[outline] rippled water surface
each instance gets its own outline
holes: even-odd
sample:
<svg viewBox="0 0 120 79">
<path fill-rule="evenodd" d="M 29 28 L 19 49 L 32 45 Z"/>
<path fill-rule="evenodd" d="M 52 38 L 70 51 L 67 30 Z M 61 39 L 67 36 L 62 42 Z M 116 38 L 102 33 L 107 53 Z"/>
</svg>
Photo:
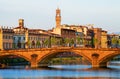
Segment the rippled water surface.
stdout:
<svg viewBox="0 0 120 79">
<path fill-rule="evenodd" d="M 19 68 L 11 69 L 0 69 L 0 79 L 120 79 L 120 67 L 118 66 L 108 66 L 108 68 L 100 68 L 94 69 L 90 67 L 92 66 L 84 65 L 57 65 L 55 66 L 50 66 L 47 68 L 31 69 L 26 69 L 22 68 L 20 69 L 21 68 L 17 69 Z"/>
</svg>

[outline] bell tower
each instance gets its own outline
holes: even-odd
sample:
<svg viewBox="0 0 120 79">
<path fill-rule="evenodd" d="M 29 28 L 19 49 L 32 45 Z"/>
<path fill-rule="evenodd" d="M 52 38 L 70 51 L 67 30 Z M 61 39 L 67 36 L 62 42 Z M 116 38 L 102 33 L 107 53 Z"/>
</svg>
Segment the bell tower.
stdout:
<svg viewBox="0 0 120 79">
<path fill-rule="evenodd" d="M 56 11 L 56 27 L 60 27 L 61 23 L 61 12 L 59 8 L 57 8 Z"/>
<path fill-rule="evenodd" d="M 19 19 L 19 27 L 23 28 L 24 26 L 24 19 Z"/>
</svg>

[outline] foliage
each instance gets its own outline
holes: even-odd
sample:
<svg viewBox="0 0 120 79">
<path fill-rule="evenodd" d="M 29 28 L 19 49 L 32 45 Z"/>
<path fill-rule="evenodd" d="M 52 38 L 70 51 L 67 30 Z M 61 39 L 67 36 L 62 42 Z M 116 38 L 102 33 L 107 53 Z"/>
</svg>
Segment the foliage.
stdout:
<svg viewBox="0 0 120 79">
<path fill-rule="evenodd" d="M 83 39 L 79 37 L 77 37 L 76 40 L 77 40 L 77 44 L 81 44 L 83 41 Z"/>
<path fill-rule="evenodd" d="M 97 40 L 94 36 L 94 38 L 92 38 L 92 41 L 88 43 L 90 44 L 91 43 L 93 45 L 91 46 L 96 46 L 94 45 L 98 43 L 98 38 Z"/>
<path fill-rule="evenodd" d="M 40 46 L 40 41 L 38 40 L 37 39 L 36 46 Z"/>
<path fill-rule="evenodd" d="M 56 45 L 57 43 L 57 39 L 55 37 L 51 37 L 51 43 L 52 45 Z"/>
<path fill-rule="evenodd" d="M 45 46 L 48 46 L 49 44 L 49 39 L 48 38 L 43 41 L 43 42 Z"/>
<path fill-rule="evenodd" d="M 60 45 L 63 45 L 64 44 L 64 40 L 62 39 L 60 39 L 59 42 Z"/>
<path fill-rule="evenodd" d="M 64 38 L 64 42 L 65 44 L 69 44 L 70 43 L 70 39 L 66 38 Z"/>
<path fill-rule="evenodd" d="M 113 37 L 111 41 L 113 45 L 114 43 L 114 45 L 118 44 L 118 39 L 114 37 Z"/>
<path fill-rule="evenodd" d="M 75 43 L 73 38 L 71 39 L 70 40 L 70 44 L 73 45 Z"/>
</svg>

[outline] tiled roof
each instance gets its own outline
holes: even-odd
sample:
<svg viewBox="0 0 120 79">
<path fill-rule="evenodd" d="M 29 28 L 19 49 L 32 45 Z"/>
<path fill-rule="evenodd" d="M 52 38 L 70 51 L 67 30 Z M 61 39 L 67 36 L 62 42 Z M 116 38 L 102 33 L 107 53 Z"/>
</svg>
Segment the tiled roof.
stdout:
<svg viewBox="0 0 120 79">
<path fill-rule="evenodd" d="M 3 33 L 14 33 L 13 29 L 3 29 Z"/>
<path fill-rule="evenodd" d="M 28 28 L 17 26 L 19 27 L 15 27 L 14 29 L 26 29 Z"/>
</svg>

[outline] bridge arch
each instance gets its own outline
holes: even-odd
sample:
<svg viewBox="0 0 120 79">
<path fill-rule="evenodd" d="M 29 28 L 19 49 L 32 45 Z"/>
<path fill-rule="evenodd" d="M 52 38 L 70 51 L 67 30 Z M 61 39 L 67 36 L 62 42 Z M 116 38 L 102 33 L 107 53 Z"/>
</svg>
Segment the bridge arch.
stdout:
<svg viewBox="0 0 120 79">
<path fill-rule="evenodd" d="M 0 53 L 0 57 L 5 56 L 13 55 L 16 56 L 20 57 L 26 60 L 26 61 L 30 62 L 30 59 L 22 55 L 14 53 L 2 53 L 1 55 Z"/>
<path fill-rule="evenodd" d="M 91 63 L 92 61 L 88 56 L 81 52 L 70 50 L 62 50 L 58 51 L 51 51 L 47 54 L 43 56 L 37 60 L 37 63 L 41 63 L 44 62 L 42 63 L 46 62 L 46 64 L 50 61 L 46 61 L 49 60 L 59 54 L 64 52 L 68 53 L 66 52 L 71 52 L 79 55 L 83 57 L 88 61 Z"/>
<path fill-rule="evenodd" d="M 102 67 L 107 67 L 107 62 L 109 61 L 116 56 L 120 55 L 120 52 L 118 51 L 111 53 L 105 56 L 99 60 L 99 66 Z"/>
</svg>

